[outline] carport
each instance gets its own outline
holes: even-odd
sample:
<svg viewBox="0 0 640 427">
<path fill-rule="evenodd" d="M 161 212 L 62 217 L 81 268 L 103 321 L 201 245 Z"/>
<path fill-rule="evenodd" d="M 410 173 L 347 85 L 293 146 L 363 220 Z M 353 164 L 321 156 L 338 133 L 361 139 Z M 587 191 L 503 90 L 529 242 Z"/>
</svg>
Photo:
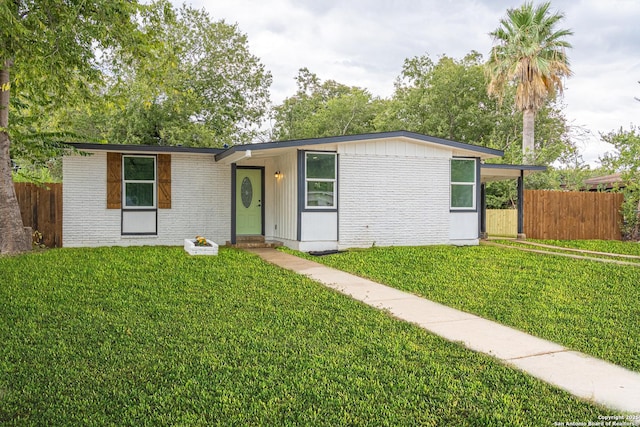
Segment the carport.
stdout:
<svg viewBox="0 0 640 427">
<path fill-rule="evenodd" d="M 546 166 L 524 165 L 498 164 L 489 164 L 483 163 L 481 166 L 481 202 L 480 223 L 481 238 L 487 238 L 486 223 L 486 183 L 511 179 L 517 179 L 517 234 L 518 238 L 525 238 L 524 229 L 524 177 L 533 173 L 547 170 Z"/>
</svg>

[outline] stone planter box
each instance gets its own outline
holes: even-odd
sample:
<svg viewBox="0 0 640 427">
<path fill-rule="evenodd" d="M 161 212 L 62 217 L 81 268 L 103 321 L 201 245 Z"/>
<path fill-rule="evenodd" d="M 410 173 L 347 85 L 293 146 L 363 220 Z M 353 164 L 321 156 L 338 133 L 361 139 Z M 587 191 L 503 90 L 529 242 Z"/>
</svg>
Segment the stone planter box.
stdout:
<svg viewBox="0 0 640 427">
<path fill-rule="evenodd" d="M 184 239 L 184 249 L 191 255 L 218 255 L 218 245 L 214 242 L 206 240 L 210 246 L 195 246 L 195 239 Z"/>
</svg>

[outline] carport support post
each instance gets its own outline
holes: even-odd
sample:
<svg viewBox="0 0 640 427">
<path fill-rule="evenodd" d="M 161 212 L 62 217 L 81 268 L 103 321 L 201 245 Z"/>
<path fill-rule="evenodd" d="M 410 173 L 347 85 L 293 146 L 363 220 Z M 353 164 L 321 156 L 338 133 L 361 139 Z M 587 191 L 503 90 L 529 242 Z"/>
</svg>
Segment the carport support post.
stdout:
<svg viewBox="0 0 640 427">
<path fill-rule="evenodd" d="M 486 184 L 482 182 L 481 187 L 481 194 L 480 201 L 481 199 L 480 216 L 480 239 L 488 239 L 488 234 L 486 230 Z"/>
<path fill-rule="evenodd" d="M 520 175 L 517 181 L 517 239 L 526 239 L 526 235 L 524 233 L 524 170 L 520 170 Z"/>
</svg>

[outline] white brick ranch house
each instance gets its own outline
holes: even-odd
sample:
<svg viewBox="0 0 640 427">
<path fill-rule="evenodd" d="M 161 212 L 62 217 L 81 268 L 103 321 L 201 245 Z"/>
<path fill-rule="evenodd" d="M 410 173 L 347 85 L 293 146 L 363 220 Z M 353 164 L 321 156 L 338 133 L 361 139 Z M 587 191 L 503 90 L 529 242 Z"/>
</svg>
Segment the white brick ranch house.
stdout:
<svg viewBox="0 0 640 427">
<path fill-rule="evenodd" d="M 66 155 L 63 160 L 63 246 L 148 245 L 181 245 L 184 239 L 202 235 L 219 244 L 232 243 L 245 236 L 257 236 L 279 241 L 292 248 L 307 251 L 390 245 L 478 244 L 482 226 L 482 183 L 490 180 L 522 177 L 524 173 L 541 169 L 537 167 L 483 164 L 484 160 L 503 156 L 502 151 L 404 131 L 232 146 L 228 149 L 96 144 L 71 144 L 90 155 Z"/>
</svg>

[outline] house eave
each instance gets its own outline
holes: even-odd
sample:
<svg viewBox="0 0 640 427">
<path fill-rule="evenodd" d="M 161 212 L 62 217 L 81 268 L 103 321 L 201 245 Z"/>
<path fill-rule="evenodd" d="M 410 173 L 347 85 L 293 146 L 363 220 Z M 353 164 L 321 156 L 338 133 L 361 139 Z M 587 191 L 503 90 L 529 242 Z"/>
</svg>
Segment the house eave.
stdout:
<svg viewBox="0 0 640 427">
<path fill-rule="evenodd" d="M 525 165 L 499 164 L 481 164 L 481 183 L 491 182 L 512 179 L 517 179 L 522 175 L 527 176 L 533 173 L 540 172 L 547 170 L 547 166 Z"/>
<path fill-rule="evenodd" d="M 121 152 L 155 153 L 182 153 L 205 154 L 215 155 L 226 151 L 222 149 L 211 148 L 172 146 L 157 146 L 145 145 L 123 144 L 108 144 L 86 143 L 66 143 L 64 144 L 81 151 L 98 151 Z"/>
<path fill-rule="evenodd" d="M 220 154 L 215 157 L 216 161 L 226 165 L 238 162 L 238 161 L 251 158 L 252 156 L 252 150 L 249 149 L 245 150 L 232 152 L 228 155 L 220 158 Z M 220 153 L 225 154 L 226 153 Z"/>
</svg>

